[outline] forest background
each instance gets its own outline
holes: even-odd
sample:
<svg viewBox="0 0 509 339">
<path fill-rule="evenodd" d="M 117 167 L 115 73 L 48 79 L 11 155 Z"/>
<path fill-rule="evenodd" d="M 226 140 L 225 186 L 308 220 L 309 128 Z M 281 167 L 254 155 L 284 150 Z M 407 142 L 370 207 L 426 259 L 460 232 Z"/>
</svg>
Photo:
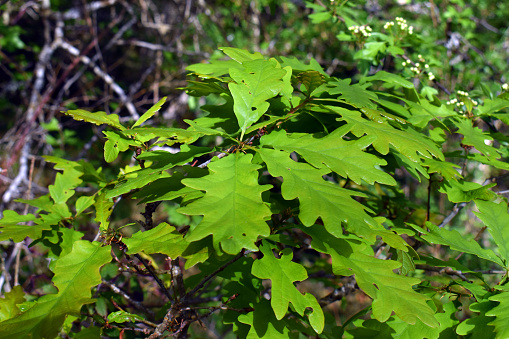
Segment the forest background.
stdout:
<svg viewBox="0 0 509 339">
<path fill-rule="evenodd" d="M 509 193 L 508 132 L 509 3 L 505 1 L 382 1 L 208 1 L 202 0 L 4 1 L 0 1 L 0 170 L 1 214 L 0 331 L 6 338 L 20 336 L 20 324 L 29 320 L 39 337 L 79 338 L 88 335 L 124 338 L 164 335 L 219 338 L 228 337 L 436 337 L 509 337 L 507 271 L 509 228 L 506 199 Z M 318 139 L 343 129 L 348 142 L 363 140 L 361 132 L 345 129 L 353 118 L 342 115 L 339 125 L 321 116 L 346 109 L 405 132 L 404 123 L 431 141 L 416 161 L 396 144 L 387 142 L 387 153 L 374 142 L 361 148 L 367 160 L 372 153 L 386 160 L 370 167 L 388 166 L 388 176 L 334 171 L 325 179 L 360 194 L 356 199 L 372 216 L 385 218 L 371 243 L 364 230 L 350 228 L 352 220 L 340 215 L 345 234 L 332 234 L 367 255 L 366 267 L 388 264 L 395 275 L 412 277 L 413 305 L 394 306 L 382 317 L 374 305 L 397 302 L 360 283 L 362 272 L 349 273 L 333 260 L 350 256 L 309 242 L 320 237 L 303 214 L 303 205 L 284 204 L 285 190 L 277 201 L 261 195 L 274 216 L 265 218 L 272 235 L 258 234 L 257 241 L 228 252 L 226 242 L 208 244 L 209 252 L 204 258 L 201 248 L 174 251 L 157 249 L 159 233 L 138 243 L 125 241 L 138 232 L 174 227 L 168 234 L 183 236 L 190 227 L 193 240 L 206 241 L 198 235 L 202 214 L 191 209 L 201 196 L 164 197 L 149 185 L 154 178 L 136 186 L 128 175 L 158 158 L 135 157 L 152 148 L 154 135 L 163 150 L 172 153 L 185 146 L 192 156 L 177 163 L 206 167 L 213 154 L 240 162 L 257 153 L 252 165 L 262 166 L 260 182 L 280 188 L 266 150 L 279 140 L 271 136 L 282 125 L 287 133 L 309 133 Z M 237 100 L 232 82 L 249 82 L 220 62 L 253 63 L 263 55 L 268 65 L 273 56 L 279 68 L 294 70 L 288 82 L 299 95 L 299 102 L 283 89 L 263 100 L 271 103 L 270 115 L 243 125 L 235 109 L 241 132 L 198 119 L 217 114 L 209 105 L 220 105 L 225 95 Z M 50 320 L 28 315 L 51 296 L 62 294 L 59 260 L 73 259 L 79 245 L 94 240 L 113 252 L 89 268 L 91 279 L 84 279 L 82 301 L 67 311 L 60 300 L 51 305 L 60 311 Z M 265 277 L 254 263 L 275 253 L 276 266 L 265 262 L 268 271 L 299 263 L 281 289 L 286 292 L 298 287 L 298 296 L 289 296 L 285 306 L 266 305 L 274 288 L 274 277 Z M 138 144 L 127 140 L 124 131 L 141 126 L 145 127 L 179 129 L 194 133 L 152 131 Z M 323 132 L 307 121 L 278 116 L 275 112 L 285 103 L 291 115 L 301 108 L 320 122 Z M 250 280 L 258 296 L 247 302 L 230 291 L 229 283 L 245 284 L 242 279 Z M 291 148 L 294 160 L 322 169 L 305 154 Z M 336 94 L 338 104 L 306 106 L 313 101 L 328 100 Z M 188 187 L 202 184 L 198 169 L 186 172 L 196 181 Z M 257 308 L 273 316 L 262 321 L 256 318 Z M 325 216 L 320 214 L 315 226 L 328 226 Z M 280 225 L 294 225 L 295 231 L 276 231 Z M 366 280 L 376 279 L 378 272 L 365 270 Z M 391 288 L 396 278 L 379 281 Z M 113 191 L 106 200 L 95 193 Z M 406 242 L 405 246 L 393 239 L 393 233 Z M 62 213 L 59 204 L 73 207 Z M 222 170 L 211 165 L 210 173 Z M 234 278 L 236 269 L 243 277 Z M 197 148 L 210 147 L 209 153 Z"/>
</svg>

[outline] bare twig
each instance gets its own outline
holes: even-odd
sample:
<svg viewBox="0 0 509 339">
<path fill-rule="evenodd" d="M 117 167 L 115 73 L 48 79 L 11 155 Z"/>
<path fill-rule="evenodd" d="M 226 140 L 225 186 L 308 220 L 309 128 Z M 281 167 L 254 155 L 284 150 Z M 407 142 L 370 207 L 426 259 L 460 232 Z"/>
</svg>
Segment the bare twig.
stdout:
<svg viewBox="0 0 509 339">
<path fill-rule="evenodd" d="M 468 204 L 465 202 L 461 202 L 463 203 L 456 203 L 453 208 L 452 210 L 442 222 L 440 225 L 437 226 L 440 228 L 442 228 L 451 222 L 451 220 Z"/>
<path fill-rule="evenodd" d="M 154 316 L 154 312 L 153 311 L 148 309 L 141 303 L 137 301 L 132 299 L 128 294 L 121 289 L 115 285 L 103 279 L 102 284 L 108 287 L 114 292 L 120 295 L 135 307 L 138 309 L 143 311 L 148 314 L 152 317 Z M 156 327 L 155 325 L 152 327 Z"/>
<path fill-rule="evenodd" d="M 226 268 L 241 258 L 245 256 L 245 250 L 242 250 L 242 251 L 229 261 L 221 266 L 212 273 L 203 279 L 193 290 L 189 292 L 184 296 L 183 301 L 188 299 L 191 297 L 199 290 L 211 279 L 221 272 Z"/>
</svg>

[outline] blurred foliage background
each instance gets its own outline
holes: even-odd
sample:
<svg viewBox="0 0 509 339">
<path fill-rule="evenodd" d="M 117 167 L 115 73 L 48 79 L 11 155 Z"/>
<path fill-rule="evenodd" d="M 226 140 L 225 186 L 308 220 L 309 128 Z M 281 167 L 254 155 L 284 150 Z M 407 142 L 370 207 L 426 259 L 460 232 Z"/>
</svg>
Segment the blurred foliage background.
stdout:
<svg viewBox="0 0 509 339">
<path fill-rule="evenodd" d="M 183 119 L 196 117 L 205 99 L 192 98 L 180 89 L 186 85 L 186 66 L 223 56 L 216 48 L 223 46 L 243 48 L 274 56 L 292 56 L 306 62 L 313 58 L 325 68 L 327 73 L 336 77 L 358 79 L 360 75 L 373 74 L 380 70 L 398 73 L 412 79 L 411 71 L 401 64 L 406 60 L 385 56 L 360 57 L 357 53 L 363 44 L 348 38 L 348 26 L 369 25 L 375 31 L 382 31 L 384 24 L 398 17 L 405 18 L 418 34 L 412 39 L 405 40 L 405 55 L 414 61 L 423 55 L 436 77 L 432 91 L 413 79 L 418 91 L 430 91 L 445 102 L 457 90 L 469 92 L 471 96 L 491 96 L 500 89 L 500 84 L 509 81 L 509 2 L 493 0 L 442 0 L 420 1 L 398 0 L 337 1 L 209 0 L 64 0 L 43 0 L 39 1 L 1 0 L 0 7 L 0 188 L 2 195 L 1 209 L 26 209 L 13 200 L 17 198 L 30 199 L 47 193 L 55 174 L 41 156 L 53 155 L 73 160 L 86 159 L 96 167 L 103 166 L 103 174 L 115 173 L 133 159 L 120 159 L 107 167 L 100 147 L 103 136 L 101 127 L 91 128 L 89 124 L 77 122 L 61 114 L 62 110 L 78 108 L 119 114 L 124 121 L 134 120 L 165 95 L 170 99 L 152 123 L 159 126 L 183 125 Z M 46 293 L 48 269 L 34 258 L 35 248 L 31 257 L 25 254 L 26 264 L 38 266 L 39 279 L 27 279 L 30 270 L 19 272 L 26 292 Z M 139 211 L 135 205 L 124 202 L 115 212 L 116 220 L 133 221 Z M 169 218 L 177 223 L 189 224 L 170 204 L 158 210 L 160 221 Z M 403 176 L 407 180 L 405 194 L 420 197 L 424 205 L 427 192 L 416 188 L 414 179 Z M 2 242 L 2 267 L 16 253 L 11 242 Z M 435 213 L 445 213 L 451 209 L 437 191 L 432 193 L 438 203 L 432 207 Z M 470 179 L 489 177 L 498 173 L 486 173 L 488 166 L 469 169 Z M 454 220 L 456 224 L 474 224 L 473 215 L 469 212 Z M 9 289 L 9 280 L 4 273 L 0 285 L 0 293 Z M 459 140 L 452 138 L 450 142 L 459 144 Z M 83 220 L 84 225 L 93 221 Z"/>
</svg>

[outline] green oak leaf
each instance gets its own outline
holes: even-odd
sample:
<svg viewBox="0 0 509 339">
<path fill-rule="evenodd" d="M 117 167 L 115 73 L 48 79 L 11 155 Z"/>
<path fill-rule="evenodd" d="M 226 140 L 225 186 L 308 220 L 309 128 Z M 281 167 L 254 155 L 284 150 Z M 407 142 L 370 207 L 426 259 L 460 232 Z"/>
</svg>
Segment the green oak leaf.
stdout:
<svg viewBox="0 0 509 339">
<path fill-rule="evenodd" d="M 149 119 L 156 113 L 160 110 L 162 106 L 166 101 L 166 97 L 164 97 L 160 100 L 148 110 L 133 124 L 131 128 L 134 128 L 141 125 L 141 124 Z"/>
<path fill-rule="evenodd" d="M 381 81 L 388 84 L 392 85 L 396 85 L 398 87 L 412 88 L 414 87 L 413 83 L 396 74 L 389 73 L 385 71 L 377 71 L 374 76 L 364 77 L 363 76 L 362 81 L 363 83 L 368 81 L 372 82 L 373 81 Z"/>
<path fill-rule="evenodd" d="M 13 318 L 21 312 L 18 304 L 25 302 L 25 294 L 22 287 L 19 285 L 15 285 L 11 291 L 4 294 L 4 298 L 0 298 L 0 328 L 1 326 L 1 322 L 7 319 Z"/>
<path fill-rule="evenodd" d="M 9 339 L 28 338 L 39 339 L 56 337 L 67 315 L 80 315 L 81 306 L 94 302 L 90 289 L 101 282 L 99 271 L 101 266 L 111 261 L 110 247 L 101 247 L 99 243 L 80 240 L 75 242 L 71 252 L 52 263 L 50 267 L 55 274 L 52 281 L 58 290 L 58 294 L 49 294 L 38 298 L 33 306 L 26 311 L 0 323 L 2 338 Z"/>
<path fill-rule="evenodd" d="M 281 66 L 284 67 L 290 66 L 293 69 L 299 71 L 304 71 L 311 70 L 316 71 L 322 74 L 324 77 L 328 78 L 329 76 L 315 59 L 311 58 L 310 62 L 309 60 L 309 65 L 307 65 L 296 58 L 294 57 L 289 57 L 281 56 L 280 58 L 282 62 L 281 61 Z"/>
<path fill-rule="evenodd" d="M 245 69 L 241 70 L 233 67 L 230 71 L 230 75 L 235 82 L 231 82 L 228 86 L 232 94 L 234 101 L 234 112 L 238 120 L 242 132 L 241 139 L 249 126 L 257 121 L 262 115 L 266 113 L 270 105 L 267 100 L 278 95 L 284 86 L 283 77 L 287 74 L 286 70 L 282 69 L 276 60 L 273 59 L 269 60 L 255 60 L 243 62 Z"/>
<path fill-rule="evenodd" d="M 196 263 L 205 261 L 210 257 L 212 250 L 208 243 L 207 238 L 196 242 L 189 243 L 187 239 L 183 239 L 183 235 L 172 226 L 164 222 L 152 229 L 144 232 L 139 231 L 132 235 L 132 237 L 122 239 L 128 248 L 127 254 L 134 254 L 144 252 L 148 254 L 161 253 L 166 255 L 174 259 L 180 256 L 186 259 L 185 269 L 195 265 Z"/>
<path fill-rule="evenodd" d="M 449 180 L 457 180 L 457 178 L 463 178 L 459 171 L 456 169 L 462 169 L 459 165 L 445 161 L 439 161 L 434 159 L 425 158 L 423 161 L 423 166 L 428 168 L 428 173 L 437 173 L 441 175 L 444 179 Z"/>
<path fill-rule="evenodd" d="M 32 239 L 39 239 L 42 235 L 43 231 L 51 229 L 53 225 L 58 225 L 61 220 L 61 216 L 55 213 L 47 214 L 41 214 L 39 218 L 35 218 L 35 216 L 31 214 L 21 216 L 14 211 L 8 210 L 3 212 L 3 217 L 0 221 L 0 241 L 3 241 L 11 239 L 15 242 L 23 241 L 26 237 L 30 237 Z M 20 222 L 27 222 L 29 221 L 33 221 L 35 225 L 19 225 Z"/>
<path fill-rule="evenodd" d="M 264 59 L 264 56 L 260 53 L 259 52 L 251 53 L 244 49 L 235 48 L 231 47 L 219 47 L 218 49 L 220 50 L 227 55 L 232 59 L 239 63 L 243 64 L 244 62 L 249 61 L 255 60 Z"/>
<path fill-rule="evenodd" d="M 402 130 L 397 129 L 386 123 L 378 123 L 368 120 L 362 118 L 360 112 L 356 111 L 348 110 L 344 108 L 332 106 L 325 106 L 343 116 L 340 120 L 345 121 L 351 127 L 351 131 L 355 136 L 360 137 L 365 134 L 374 137 L 372 144 L 377 151 L 384 155 L 388 154 L 390 146 L 414 162 L 420 162 L 420 158 L 419 154 L 427 158 L 435 157 L 443 161 L 444 156 L 438 147 L 429 139 L 420 133 L 410 128 Z"/>
<path fill-rule="evenodd" d="M 447 194 L 449 201 L 456 203 L 463 202 L 468 202 L 472 200 L 492 200 L 497 196 L 494 192 L 489 189 L 497 184 L 494 183 L 488 184 L 484 186 L 480 184 L 472 182 L 451 180 L 449 181 L 443 181 L 440 185 L 439 191 Z"/>
<path fill-rule="evenodd" d="M 490 135 L 484 132 L 479 127 L 474 127 L 472 121 L 468 119 L 456 119 L 455 124 L 458 128 L 457 134 L 462 134 L 463 136 L 462 144 L 475 147 L 478 151 L 482 153 L 487 157 L 496 159 L 500 158 L 500 154 L 498 154 L 497 149 L 493 147 L 486 144 L 485 141 L 492 141 L 493 139 Z"/>
<path fill-rule="evenodd" d="M 302 265 L 292 262 L 293 255 L 292 249 L 287 248 L 282 251 L 280 260 L 275 258 L 271 248 L 266 241 L 260 247 L 260 251 L 264 254 L 263 258 L 255 261 L 252 267 L 252 274 L 258 278 L 271 280 L 271 305 L 278 320 L 280 320 L 284 317 L 288 310 L 289 303 L 292 303 L 294 310 L 302 316 L 307 307 L 313 308 L 313 313 L 308 316 L 312 327 L 317 333 L 321 333 L 324 326 L 324 317 L 323 312 L 317 301 L 313 295 L 308 293 L 303 294 L 294 286 L 294 282 L 306 280 L 308 276 L 306 270 Z"/>
<path fill-rule="evenodd" d="M 499 98 L 494 98 L 496 99 L 484 99 L 484 101 L 483 105 L 479 106 L 478 110 L 480 115 L 492 115 L 508 107 L 509 107 L 509 100 L 507 100 Z"/>
<path fill-rule="evenodd" d="M 146 168 L 131 172 L 124 177 L 122 177 L 113 189 L 109 190 L 106 194 L 106 199 L 118 196 L 130 192 L 131 190 L 143 187 L 157 179 L 161 178 L 161 174 L 167 170 L 179 165 L 183 165 L 193 159 L 193 158 L 210 152 L 209 147 L 199 147 L 186 145 L 182 145 L 180 152 L 174 154 L 166 151 L 155 151 L 145 152 L 136 158 L 142 160 L 148 160 L 153 162 L 151 166 Z"/>
<path fill-rule="evenodd" d="M 489 297 L 489 300 L 499 302 L 499 304 L 486 313 L 486 316 L 494 316 L 496 320 L 494 320 L 487 325 L 495 326 L 495 331 L 497 335 L 497 338 L 509 338 L 509 291 L 506 290 L 498 294 Z"/>
<path fill-rule="evenodd" d="M 112 208 L 114 204 L 112 200 L 106 198 L 104 193 L 99 195 L 94 203 L 94 207 L 96 211 L 96 216 L 93 220 L 99 223 L 100 230 L 104 231 L 104 230 L 108 229 L 110 221 L 110 217 L 112 212 Z"/>
<path fill-rule="evenodd" d="M 494 331 L 495 327 L 490 324 L 494 320 L 494 316 L 489 316 L 486 314 L 496 306 L 496 302 L 487 300 L 482 300 L 474 304 L 473 302 L 470 306 L 470 310 L 480 314 L 476 316 L 472 316 L 459 324 L 456 329 L 456 334 L 464 336 L 470 334 L 469 338 L 496 338 Z"/>
<path fill-rule="evenodd" d="M 388 174 L 376 168 L 388 164 L 385 160 L 363 151 L 368 146 L 373 142 L 372 137 L 366 137 L 353 141 L 344 140 L 343 137 L 349 131 L 349 127 L 345 125 L 339 128 L 330 134 L 322 138 L 317 138 L 312 135 L 307 134 L 289 135 L 283 130 L 271 133 L 262 137 L 261 142 L 262 145 L 269 145 L 276 149 L 299 153 L 307 162 L 317 168 L 321 168 L 325 165 L 333 171 L 345 178 L 349 178 L 357 184 L 361 185 L 361 179 L 371 185 L 375 182 L 390 185 L 396 185 L 396 181 Z"/>
<path fill-rule="evenodd" d="M 238 321 L 244 324 L 250 325 L 249 331 L 246 337 L 248 339 L 280 339 L 297 338 L 297 336 L 291 336 L 290 329 L 285 319 L 279 320 L 275 316 L 270 303 L 268 300 L 262 299 L 261 301 L 253 306 L 254 311 L 244 314 L 238 315 Z"/>
<path fill-rule="evenodd" d="M 435 327 L 439 325 L 434 316 L 434 311 L 426 304 L 427 297 L 415 291 L 412 286 L 420 283 L 420 279 L 405 276 L 394 273 L 395 269 L 399 268 L 401 264 L 391 260 L 383 260 L 375 258 L 372 249 L 364 243 L 357 240 L 336 238 L 322 228 L 314 227 L 307 232 L 312 238 L 311 246 L 319 252 L 331 255 L 333 272 L 338 275 L 349 276 L 354 275 L 358 286 L 369 296 L 373 299 L 372 308 L 374 317 L 381 322 L 387 321 L 393 312 L 403 321 L 410 324 L 415 324 L 419 321 L 430 327 Z"/>
<path fill-rule="evenodd" d="M 509 216 L 507 203 L 503 201 L 499 203 L 490 202 L 490 201 L 475 200 L 475 203 L 479 210 L 479 212 L 474 212 L 475 215 L 484 222 L 498 247 L 498 252 L 500 253 L 501 257 L 505 259 L 506 263 L 509 263 Z"/>
<path fill-rule="evenodd" d="M 120 124 L 119 120 L 119 116 L 116 114 L 108 114 L 105 112 L 101 111 L 93 113 L 80 109 L 64 111 L 61 112 L 70 116 L 75 120 L 80 121 L 84 121 L 92 123 L 98 125 L 106 124 L 110 126 L 114 127 L 120 130 L 126 130 L 126 128 Z"/>
<path fill-rule="evenodd" d="M 290 159 L 290 153 L 286 152 L 263 148 L 258 150 L 261 157 L 266 164 L 270 174 L 275 177 L 283 177 L 282 192 L 283 198 L 287 200 L 299 199 L 299 219 L 306 226 L 312 226 L 320 216 L 325 227 L 331 234 L 338 236 L 343 233 L 341 225 L 345 225 L 347 230 L 354 233 L 370 242 L 374 242 L 377 236 L 382 236 L 386 242 L 392 246 L 406 251 L 406 244 L 399 236 L 385 229 L 366 213 L 369 209 L 352 198 L 352 196 L 364 196 L 360 193 L 345 189 L 333 183 L 324 180 L 322 176 L 330 172 L 328 169 L 318 169 L 308 164 L 294 161 Z"/>
<path fill-rule="evenodd" d="M 490 249 L 483 249 L 474 239 L 466 240 L 460 233 L 455 230 L 448 230 L 437 226 L 429 222 L 426 222 L 426 226 L 429 230 L 428 232 L 421 228 L 415 225 L 410 225 L 415 229 L 422 233 L 421 237 L 425 240 L 433 244 L 437 244 L 449 246 L 451 249 L 475 255 L 486 260 L 493 262 L 505 268 L 505 266 L 502 260 Z"/>
<path fill-rule="evenodd" d="M 338 98 L 339 100 L 343 100 L 355 107 L 360 108 L 365 107 L 375 109 L 376 107 L 372 100 L 377 99 L 377 95 L 373 92 L 366 89 L 370 84 L 361 85 L 357 84 L 351 85 L 351 79 L 347 78 L 349 79 L 338 80 L 331 82 L 327 84 L 329 94 L 334 95 L 341 94 Z"/>
<path fill-rule="evenodd" d="M 297 78 L 298 82 L 299 81 L 305 86 L 308 97 L 312 95 L 313 91 L 316 89 L 325 82 L 325 77 L 320 72 L 316 71 L 307 71 L 298 73 Z"/>
<path fill-rule="evenodd" d="M 191 228 L 186 238 L 190 242 L 202 239 L 209 235 L 213 235 L 213 245 L 219 253 L 219 244 L 223 251 L 230 254 L 236 254 L 244 248 L 251 250 L 257 250 L 255 243 L 260 235 L 264 237 L 269 236 L 270 230 L 266 222 L 270 218 L 271 212 L 262 200 L 261 193 L 269 189 L 271 185 L 258 185 L 258 170 L 260 166 L 251 163 L 252 155 L 236 153 L 210 163 L 208 167 L 212 174 L 199 178 L 191 178 L 182 180 L 183 184 L 194 189 L 206 191 L 205 196 L 194 201 L 177 212 L 189 215 L 203 215 L 202 221 L 196 226 Z"/>
</svg>

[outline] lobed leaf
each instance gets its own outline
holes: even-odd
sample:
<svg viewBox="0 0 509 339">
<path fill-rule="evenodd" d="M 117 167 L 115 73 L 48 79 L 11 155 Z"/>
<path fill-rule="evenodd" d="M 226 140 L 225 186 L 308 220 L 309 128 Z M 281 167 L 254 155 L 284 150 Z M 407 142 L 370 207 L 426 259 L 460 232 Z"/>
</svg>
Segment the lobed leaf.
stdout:
<svg viewBox="0 0 509 339">
<path fill-rule="evenodd" d="M 505 268 L 509 267 L 509 219 L 508 206 L 506 202 L 502 201 L 498 203 L 491 202 L 489 201 L 475 200 L 475 203 L 479 210 L 479 212 L 474 212 L 475 215 L 484 222 L 498 247 L 498 251 L 503 259 L 505 259 L 506 264 Z"/>
<path fill-rule="evenodd" d="M 19 242 L 28 237 L 32 239 L 37 239 L 41 237 L 44 230 L 50 230 L 52 225 L 55 225 L 59 223 L 61 219 L 59 215 L 53 213 L 48 215 L 42 215 L 36 219 L 34 215 L 30 214 L 21 216 L 14 211 L 7 210 L 3 212 L 3 217 L 0 221 L 0 241 L 5 241 L 11 239 L 15 242 Z M 22 222 L 28 222 L 30 221 L 34 221 L 35 225 L 18 225 Z"/>
<path fill-rule="evenodd" d="M 374 109 L 377 106 L 371 101 L 377 99 L 377 96 L 374 92 L 366 90 L 366 88 L 369 84 L 365 85 L 355 84 L 351 86 L 351 79 L 347 79 L 337 80 L 327 84 L 329 94 L 334 95 L 341 94 L 337 99 L 343 100 L 357 108 L 361 108 L 365 107 Z"/>
<path fill-rule="evenodd" d="M 214 246 L 219 253 L 220 247 L 225 253 L 236 254 L 244 248 L 251 250 L 257 250 L 255 243 L 259 236 L 265 237 L 269 235 L 270 230 L 266 222 L 270 217 L 270 211 L 261 198 L 261 193 L 267 190 L 272 186 L 258 184 L 258 170 L 260 166 L 251 163 L 252 155 L 236 153 L 210 163 L 208 167 L 212 174 L 199 178 L 182 179 L 183 184 L 192 188 L 205 191 L 205 196 L 178 210 L 181 213 L 189 215 L 203 215 L 202 221 L 196 226 L 191 228 L 186 238 L 190 242 L 202 239 L 212 234 Z"/>
<path fill-rule="evenodd" d="M 285 319 L 279 320 L 275 317 L 274 313 L 268 300 L 262 299 L 260 302 L 254 305 L 254 311 L 246 314 L 242 314 L 238 316 L 239 322 L 250 325 L 249 331 L 245 339 L 286 339 L 290 337 L 290 329 Z"/>
<path fill-rule="evenodd" d="M 441 183 L 439 191 L 447 194 L 449 201 L 456 203 L 463 202 L 468 202 L 474 200 L 493 200 L 497 195 L 489 189 L 497 184 L 493 183 L 484 186 L 480 184 L 472 182 L 451 180 L 449 181 L 445 181 Z"/>
<path fill-rule="evenodd" d="M 426 303 L 428 297 L 415 291 L 412 286 L 421 283 L 419 279 L 396 274 L 392 271 L 400 267 L 400 263 L 394 261 L 377 259 L 373 255 L 372 249 L 364 243 L 357 240 L 336 238 L 332 236 L 322 228 L 315 227 L 306 232 L 312 237 L 311 246 L 318 251 L 329 254 L 332 260 L 332 269 L 335 274 L 346 276 L 354 275 L 358 286 L 369 296 L 373 299 L 372 308 L 374 317 L 381 322 L 387 321 L 393 312 L 403 321 L 410 324 L 415 324 L 419 321 L 430 327 L 438 327 L 438 323 L 435 318 L 433 310 Z"/>
<path fill-rule="evenodd" d="M 288 200 L 299 199 L 299 220 L 306 226 L 313 226 L 320 216 L 326 229 L 335 236 L 339 236 L 343 233 L 342 224 L 350 232 L 354 233 L 370 242 L 374 242 L 377 236 L 381 236 L 391 246 L 401 249 L 406 250 L 406 244 L 399 236 L 385 229 L 366 213 L 369 209 L 352 198 L 352 196 L 362 196 L 362 194 L 342 188 L 336 184 L 326 181 L 321 177 L 328 173 L 329 169 L 317 169 L 305 163 L 295 162 L 289 158 L 290 153 L 265 148 L 257 150 L 265 163 L 270 174 L 275 177 L 283 177 L 283 183 L 281 187 L 283 199 Z"/>
<path fill-rule="evenodd" d="M 342 126 L 330 134 L 322 138 L 318 138 L 312 135 L 307 134 L 287 135 L 284 130 L 273 132 L 268 135 L 263 136 L 260 142 L 263 145 L 269 145 L 278 150 L 284 150 L 290 153 L 294 151 L 298 153 L 309 163 L 317 168 L 323 168 L 324 165 L 345 178 L 349 178 L 360 186 L 361 179 L 371 185 L 375 182 L 390 185 L 396 185 L 396 181 L 388 174 L 377 168 L 380 166 L 387 165 L 386 161 L 366 152 L 362 151 L 372 143 L 372 137 L 366 137 L 353 141 L 347 141 L 342 138 L 349 130 L 349 126 Z"/>
<path fill-rule="evenodd" d="M 419 231 L 423 233 L 422 238 L 431 243 L 449 246 L 451 249 L 472 254 L 484 259 L 495 263 L 505 268 L 505 266 L 502 260 L 490 249 L 483 249 L 475 240 L 467 240 L 459 233 L 455 230 L 447 230 L 443 228 L 439 228 L 435 225 L 429 222 L 426 222 L 426 226 L 430 230 L 427 232 L 419 227 Z M 417 226 L 413 225 L 411 226 L 417 229 Z"/>
<path fill-rule="evenodd" d="M 303 316 L 307 307 L 313 308 L 313 313 L 309 315 L 310 322 L 314 330 L 318 333 L 322 332 L 324 325 L 324 319 L 323 312 L 321 308 L 313 295 L 308 293 L 303 294 L 292 284 L 297 281 L 302 281 L 308 278 L 306 270 L 302 265 L 292 262 L 293 254 L 291 249 L 287 248 L 282 251 L 280 259 L 275 258 L 271 248 L 266 241 L 260 247 L 260 251 L 264 254 L 263 258 L 255 261 L 252 267 L 252 274 L 258 278 L 271 280 L 271 305 L 278 320 L 280 320 L 284 317 L 288 310 L 289 303 L 291 302 L 296 312 Z"/>
<path fill-rule="evenodd" d="M 388 154 L 390 145 L 399 152 L 414 162 L 420 162 L 419 154 L 427 158 L 435 157 L 443 161 L 444 157 L 440 150 L 430 139 L 410 128 L 404 130 L 400 130 L 392 127 L 386 123 L 376 123 L 362 118 L 360 112 L 349 110 L 343 108 L 331 106 L 326 107 L 343 116 L 340 120 L 345 121 L 350 127 L 352 133 L 359 138 L 365 134 L 374 137 L 372 144 L 375 149 L 382 154 Z"/>
<path fill-rule="evenodd" d="M 241 70 L 235 68 L 230 70 L 230 74 L 232 78 L 236 83 L 231 82 L 228 86 L 232 94 L 234 101 L 234 112 L 238 120 L 242 133 L 241 139 L 249 126 L 257 121 L 261 116 L 267 112 L 269 104 L 266 100 L 276 96 L 283 89 L 284 83 L 283 78 L 288 71 L 281 69 L 276 60 L 272 59 L 270 60 L 256 60 L 243 62 L 245 69 Z"/>
<path fill-rule="evenodd" d="M 464 135 L 463 136 L 462 144 L 475 147 L 479 151 L 483 153 L 486 157 L 498 159 L 500 156 L 495 148 L 486 144 L 486 141 L 491 141 L 494 139 L 492 137 L 485 133 L 479 128 L 472 125 L 474 123 L 468 119 L 457 119 L 454 124 L 458 127 L 458 131 L 456 133 Z"/>
<path fill-rule="evenodd" d="M 37 339 L 48 338 L 55 338 L 67 315 L 80 315 L 81 306 L 93 302 L 90 289 L 101 282 L 99 268 L 111 260 L 110 247 L 101 247 L 99 243 L 92 243 L 80 240 L 75 242 L 72 251 L 68 254 L 58 259 L 51 268 L 55 275 L 52 280 L 58 290 L 58 294 L 51 294 L 40 297 L 33 306 L 26 311 L 0 323 L 2 331 L 2 338 L 8 339 L 29 338 Z"/>
<path fill-rule="evenodd" d="M 84 121 L 92 123 L 98 125 L 106 124 L 110 126 L 114 127 L 122 131 L 127 129 L 119 123 L 119 116 L 116 114 L 108 114 L 105 112 L 101 111 L 93 113 L 80 109 L 73 110 L 63 111 L 61 112 L 70 116 L 75 120 L 80 121 Z"/>
<path fill-rule="evenodd" d="M 489 297 L 489 301 L 496 301 L 500 303 L 486 313 L 486 316 L 494 316 L 496 320 L 494 320 L 488 324 L 494 326 L 498 338 L 509 338 L 509 321 L 508 323 L 509 315 L 509 291 L 505 290 L 498 294 Z"/>
<path fill-rule="evenodd" d="M 163 222 L 152 229 L 144 232 L 139 231 L 132 235 L 132 237 L 122 239 L 128 248 L 127 254 L 134 254 L 143 252 L 147 254 L 160 253 L 164 254 L 174 259 L 180 256 L 186 258 L 185 269 L 191 267 L 197 263 L 207 260 L 211 256 L 211 251 L 205 241 L 190 243 L 183 239 L 183 235 L 172 226 L 167 223 Z"/>
<path fill-rule="evenodd" d="M 133 124 L 131 128 L 134 128 L 141 125 L 141 124 L 149 119 L 156 113 L 160 110 L 162 106 L 166 101 L 166 97 L 164 97 L 160 100 L 148 110 Z"/>
</svg>

